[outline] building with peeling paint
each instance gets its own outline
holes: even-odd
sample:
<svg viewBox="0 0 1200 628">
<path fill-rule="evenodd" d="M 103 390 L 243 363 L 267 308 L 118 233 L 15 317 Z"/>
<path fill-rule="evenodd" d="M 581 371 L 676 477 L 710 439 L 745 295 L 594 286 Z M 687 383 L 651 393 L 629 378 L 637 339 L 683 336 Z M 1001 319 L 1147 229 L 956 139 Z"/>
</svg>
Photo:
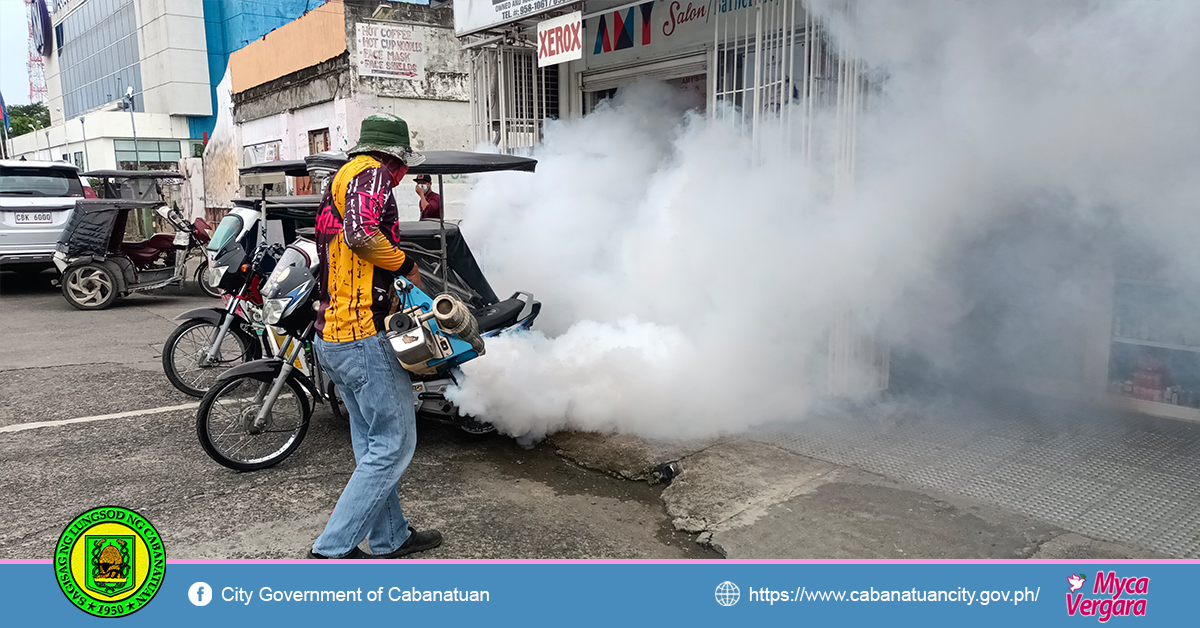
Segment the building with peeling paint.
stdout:
<svg viewBox="0 0 1200 628">
<path fill-rule="evenodd" d="M 407 120 L 415 150 L 469 149 L 473 146 L 469 100 L 469 62 L 454 32 L 451 8 L 395 2 L 367 2 L 360 0 L 332 0 L 231 55 L 229 64 L 232 83 L 234 117 L 242 148 L 242 167 L 271 160 L 298 159 L 317 152 L 346 150 L 356 142 L 361 121 L 369 115 L 386 111 Z M 288 192 L 298 194 L 311 193 L 306 179 L 289 179 Z M 453 203 L 447 207 L 448 218 L 457 213 Z M 401 195 L 401 212 L 406 211 L 405 200 L 416 202 Z M 451 186 L 463 183 L 454 178 L 446 183 Z"/>
</svg>

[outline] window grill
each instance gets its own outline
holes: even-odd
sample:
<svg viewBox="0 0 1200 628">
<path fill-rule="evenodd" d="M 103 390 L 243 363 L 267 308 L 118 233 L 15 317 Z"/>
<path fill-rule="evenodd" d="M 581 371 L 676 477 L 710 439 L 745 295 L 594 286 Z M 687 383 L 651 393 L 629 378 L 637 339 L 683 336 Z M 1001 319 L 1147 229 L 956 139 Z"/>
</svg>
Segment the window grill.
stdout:
<svg viewBox="0 0 1200 628">
<path fill-rule="evenodd" d="M 559 117 L 559 90 L 557 65 L 538 69 L 536 51 L 533 47 L 509 46 L 498 46 L 478 49 L 471 54 L 471 104 L 475 143 L 487 142 L 510 154 L 527 152 L 541 140 L 545 119 Z"/>
</svg>

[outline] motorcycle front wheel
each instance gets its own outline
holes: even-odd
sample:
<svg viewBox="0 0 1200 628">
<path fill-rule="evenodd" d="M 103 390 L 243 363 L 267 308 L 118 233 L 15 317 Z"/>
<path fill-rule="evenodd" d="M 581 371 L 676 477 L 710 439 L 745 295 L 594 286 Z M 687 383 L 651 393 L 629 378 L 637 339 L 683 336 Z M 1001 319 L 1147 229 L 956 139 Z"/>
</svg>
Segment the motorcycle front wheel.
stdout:
<svg viewBox="0 0 1200 628">
<path fill-rule="evenodd" d="M 201 319 L 190 319 L 178 326 L 163 344 L 162 363 L 165 374 L 174 387 L 188 395 L 201 398 L 216 381 L 218 377 L 230 368 L 261 357 L 261 346 L 257 339 L 234 324 L 224 339 L 214 361 L 205 364 L 204 359 L 211 343 L 219 328 L 219 324 Z"/>
<path fill-rule="evenodd" d="M 311 407 L 307 396 L 294 378 L 290 378 L 267 414 L 267 421 L 261 425 L 254 425 L 263 401 L 273 382 L 247 376 L 234 378 L 217 384 L 202 399 L 197 416 L 197 434 L 204 450 L 213 460 L 228 468 L 240 471 L 253 471 L 276 465 L 292 454 L 302 442 L 308 429 Z"/>
<path fill-rule="evenodd" d="M 220 298 L 222 294 L 219 288 L 213 287 L 209 280 L 210 265 L 207 259 L 200 263 L 195 273 L 194 280 L 199 286 L 202 292 L 209 297 Z"/>
</svg>

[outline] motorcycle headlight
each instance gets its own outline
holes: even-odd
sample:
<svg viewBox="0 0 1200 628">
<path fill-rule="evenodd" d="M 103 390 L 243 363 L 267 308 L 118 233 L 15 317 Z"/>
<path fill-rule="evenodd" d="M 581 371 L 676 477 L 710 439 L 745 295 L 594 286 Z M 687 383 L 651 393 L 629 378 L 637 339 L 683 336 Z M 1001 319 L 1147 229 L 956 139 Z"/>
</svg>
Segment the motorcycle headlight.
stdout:
<svg viewBox="0 0 1200 628">
<path fill-rule="evenodd" d="M 210 286 L 214 288 L 218 287 L 221 280 L 225 272 L 228 268 L 228 266 L 222 266 L 218 267 L 210 267 L 207 280 Z"/>
<path fill-rule="evenodd" d="M 263 307 L 263 321 L 268 324 L 274 325 L 279 323 L 291 301 L 289 297 L 279 299 L 270 299 L 264 300 Z"/>
</svg>

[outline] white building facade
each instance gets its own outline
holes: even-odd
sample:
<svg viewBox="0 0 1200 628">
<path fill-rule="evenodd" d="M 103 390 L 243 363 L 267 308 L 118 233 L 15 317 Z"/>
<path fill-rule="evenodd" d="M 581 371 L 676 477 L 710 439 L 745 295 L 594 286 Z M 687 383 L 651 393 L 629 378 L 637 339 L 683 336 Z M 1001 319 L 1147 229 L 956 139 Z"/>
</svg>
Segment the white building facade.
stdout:
<svg viewBox="0 0 1200 628">
<path fill-rule="evenodd" d="M 215 128 L 216 86 L 224 75 L 229 53 L 324 3 L 320 0 L 73 0 L 39 0 L 33 3 L 36 23 L 41 23 L 42 11 L 49 28 L 32 28 L 32 49 L 40 53 L 46 81 L 46 101 L 51 117 L 51 127 L 13 139 L 9 147 L 14 156 L 69 161 L 84 169 L 138 168 L 175 169 L 180 158 L 195 155 Z"/>
</svg>

